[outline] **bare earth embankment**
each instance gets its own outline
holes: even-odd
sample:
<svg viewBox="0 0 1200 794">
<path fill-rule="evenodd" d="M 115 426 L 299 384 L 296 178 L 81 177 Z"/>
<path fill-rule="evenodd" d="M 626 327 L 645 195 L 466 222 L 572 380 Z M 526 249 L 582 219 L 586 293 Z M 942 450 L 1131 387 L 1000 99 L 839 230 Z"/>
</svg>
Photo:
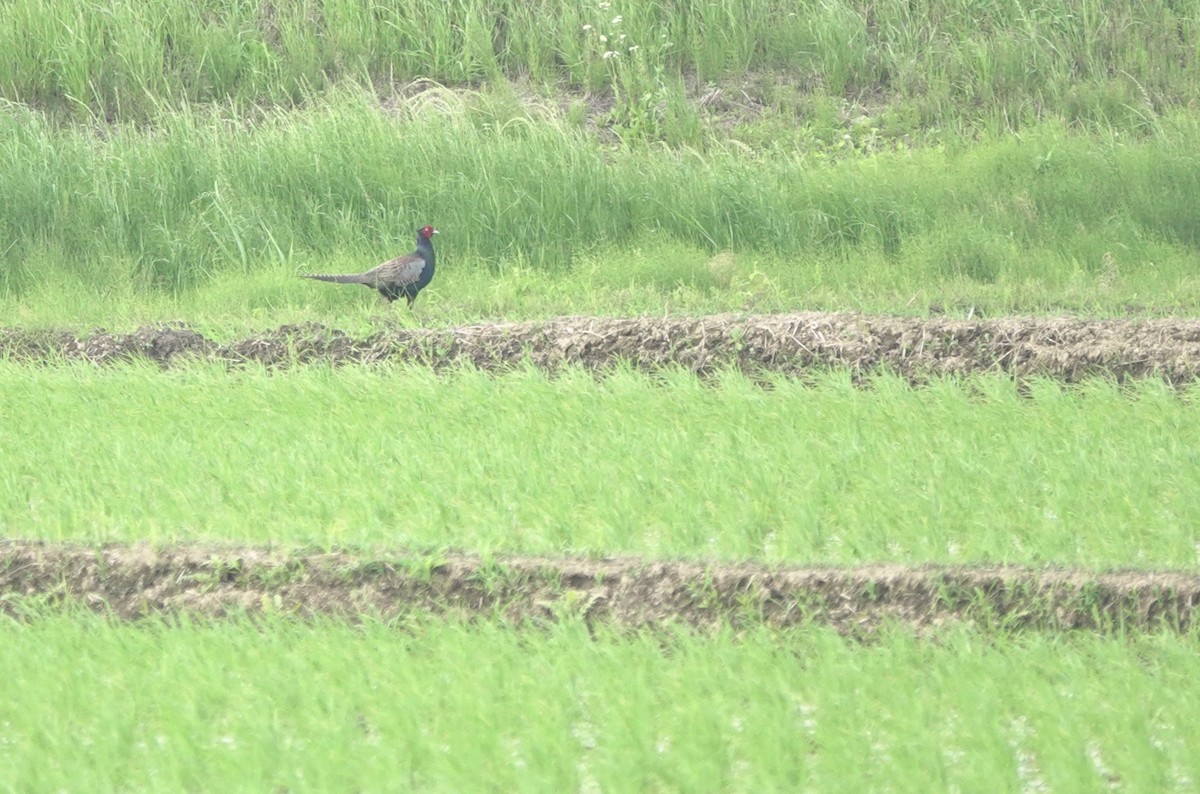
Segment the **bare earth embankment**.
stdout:
<svg viewBox="0 0 1200 794">
<path fill-rule="evenodd" d="M 764 625 L 782 629 L 816 622 L 852 635 L 867 634 L 882 624 L 897 623 L 928 631 L 948 621 L 964 620 L 987 626 L 1035 630 L 1190 629 L 1200 602 L 1200 572 L 1091 572 L 1011 567 L 869 565 L 850 567 L 794 567 L 616 558 L 483 557 L 457 553 L 306 552 L 209 545 L 107 545 L 94 547 L 5 540 L 0 543 L 0 611 L 16 617 L 38 614 L 40 607 L 75 605 L 123 619 L 184 613 L 203 618 L 269 614 L 391 619 L 430 614 L 455 619 L 500 618 L 526 624 L 580 618 L 593 625 L 633 628 L 678 625 L 696 627 Z"/>
<path fill-rule="evenodd" d="M 570 317 L 531 322 L 474 325 L 445 329 L 410 329 L 391 327 L 359 338 L 319 324 L 284 326 L 231 342 L 216 342 L 182 325 L 142 328 L 130 334 L 13 329 L 0 329 L 0 355 L 25 362 L 79 359 L 102 363 L 142 358 L 166 367 L 193 358 L 283 366 L 309 362 L 353 363 L 407 361 L 440 368 L 466 363 L 493 371 L 527 362 L 550 371 L 572 364 L 599 370 L 622 362 L 647 371 L 675 365 L 703 374 L 729 367 L 794 375 L 821 368 L 844 367 L 860 374 L 887 369 L 916 381 L 939 375 L 997 371 L 1021 377 L 1043 376 L 1071 381 L 1098 375 L 1120 378 L 1158 377 L 1174 384 L 1186 384 L 1200 375 L 1200 321 L 1175 319 L 1087 320 L 1064 318 L 935 319 L 823 313 L 801 313 L 784 315 L 629 318 Z"/>
</svg>

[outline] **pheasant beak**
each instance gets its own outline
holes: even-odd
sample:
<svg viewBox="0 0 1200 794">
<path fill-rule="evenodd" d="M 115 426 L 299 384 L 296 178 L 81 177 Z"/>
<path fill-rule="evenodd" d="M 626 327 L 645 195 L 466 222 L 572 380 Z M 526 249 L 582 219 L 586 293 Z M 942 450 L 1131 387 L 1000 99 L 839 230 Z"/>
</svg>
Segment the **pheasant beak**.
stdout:
<svg viewBox="0 0 1200 794">
<path fill-rule="evenodd" d="M 439 232 L 437 229 L 433 229 L 431 234 L 435 235 L 440 233 Z"/>
</svg>

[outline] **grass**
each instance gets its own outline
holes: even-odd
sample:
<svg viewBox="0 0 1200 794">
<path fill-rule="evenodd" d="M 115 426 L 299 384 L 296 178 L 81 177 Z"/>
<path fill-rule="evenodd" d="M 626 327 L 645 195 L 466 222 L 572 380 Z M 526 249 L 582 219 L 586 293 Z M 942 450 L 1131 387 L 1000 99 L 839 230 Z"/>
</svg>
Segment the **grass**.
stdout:
<svg viewBox="0 0 1200 794">
<path fill-rule="evenodd" d="M 411 246 L 412 229 L 429 221 L 443 228 L 444 267 L 424 323 L 554 315 L 848 308 L 913 312 L 1191 313 L 1200 305 L 1194 265 L 1199 239 L 1196 102 L 1197 21 L 1166 0 L 996 2 L 834 0 L 802 7 L 773 0 L 691 0 L 675 3 L 348 2 L 260 3 L 164 0 L 134 6 L 97 0 L 16 0 L 0 8 L 0 47 L 12 55 L 0 65 L 0 312 L 8 323 L 107 326 L 176 319 L 228 327 L 321 318 L 354 324 L 368 311 L 365 291 L 318 290 L 291 277 L 303 270 L 359 270 Z"/>
<path fill-rule="evenodd" d="M 1018 259 L 1010 263 L 1027 273 L 987 284 L 964 277 L 922 279 L 881 257 L 866 256 L 824 265 L 771 255 L 712 253 L 700 247 L 665 240 L 631 248 L 612 248 L 578 256 L 571 268 L 548 270 L 515 263 L 495 269 L 458 257 L 450 232 L 438 235 L 438 274 L 411 311 L 401 302 L 389 305 L 376 293 L 357 286 L 336 286 L 299 279 L 296 272 L 360 272 L 391 254 L 410 251 L 414 243 L 397 241 L 378 251 L 332 254 L 323 258 L 214 275 L 194 287 L 181 290 L 137 288 L 116 273 L 101 275 L 101 285 L 54 271 L 60 262 L 29 261 L 32 285 L 26 292 L 0 297 L 0 313 L 6 326 L 73 329 L 82 334 L 99 327 L 123 334 L 144 325 L 181 322 L 217 341 L 239 340 L 282 325 L 312 322 L 365 336 L 386 327 L 444 327 L 574 316 L 612 317 L 821 311 L 974 318 L 1011 316 L 1150 317 L 1195 315 L 1200 309 L 1200 279 L 1189 271 L 1189 253 L 1168 250 L 1168 260 L 1126 262 L 1125 270 L 1108 257 L 1095 274 L 1075 266 L 1060 276 L 1040 276 Z"/>
<path fill-rule="evenodd" d="M 1164 123 L 1164 134 L 1141 142 L 1119 134 L 1082 136 L 1055 125 L 962 148 L 918 149 L 826 161 L 783 149 L 751 155 L 732 143 L 701 152 L 627 146 L 608 151 L 553 118 L 480 116 L 460 95 L 432 91 L 389 113 L 359 93 L 239 130 L 235 119 L 196 112 L 167 115 L 152 131 L 122 126 L 101 137 L 80 128 L 59 129 L 26 110 L 0 115 L 0 229 L 7 244 L 0 276 L 0 309 L 11 322 L 64 325 L 209 317 L 215 324 L 353 317 L 374 303 L 368 292 L 299 282 L 296 272 L 364 269 L 412 245 L 413 229 L 427 221 L 439 225 L 442 266 L 429 301 L 447 322 L 579 312 L 616 313 L 849 307 L 923 312 L 934 305 L 978 313 L 1067 311 L 1101 313 L 1195 311 L 1200 303 L 1194 263 L 1200 240 L 1200 213 L 1193 199 L 1200 181 L 1200 125 L 1185 115 Z"/>
<path fill-rule="evenodd" d="M 1020 397 L 1003 376 L 938 382 L 916 391 L 894 377 L 879 377 L 870 390 L 855 390 L 844 375 L 830 374 L 812 387 L 781 380 L 768 392 L 732 374 L 714 389 L 681 372 L 658 378 L 620 372 L 600 382 L 579 371 L 553 379 L 531 370 L 498 377 L 468 370 L 440 377 L 420 368 L 302 368 L 272 374 L 255 368 L 230 373 L 200 364 L 164 374 L 147 366 L 37 368 L 0 365 L 0 444 L 6 455 L 0 478 L 0 535 L 55 540 L 222 540 L 258 543 L 375 545 L 547 553 L 612 553 L 801 562 L 971 562 L 1193 568 L 1197 562 L 1200 427 L 1191 390 L 1182 396 L 1153 381 L 1121 389 L 1101 381 L 1070 389 L 1034 381 L 1031 398 Z"/>
<path fill-rule="evenodd" d="M 292 106 L 345 82 L 388 84 L 426 78 L 457 85 L 518 78 L 607 94 L 616 101 L 610 119 L 628 136 L 687 139 L 697 125 L 696 114 L 678 101 L 685 84 L 741 80 L 737 89 L 804 122 L 820 123 L 831 99 L 886 97 L 891 108 L 876 125 L 902 134 L 912 127 L 1010 129 L 1054 115 L 1085 124 L 1138 126 L 1166 107 L 1187 105 L 1200 87 L 1192 65 L 1200 37 L 1197 19 L 1169 0 L 1036 0 L 1032 2 L 841 0 L 799 5 L 778 0 L 688 0 L 661 4 L 614 0 L 580 3 L 465 0 L 451 4 L 422 0 L 269 2 L 160 0 L 136 5 L 100 0 L 14 0 L 0 10 L 0 48 L 11 55 L 0 64 L 0 93 L 68 120 L 142 120 L 197 103 Z M 789 75 L 767 86 L 743 79 L 748 72 Z"/>
<path fill-rule="evenodd" d="M 401 631 L 382 625 L 263 623 L 111 625 L 93 617 L 46 616 L 30 624 L 0 623 L 0 762 L 13 789 L 266 790 L 382 789 L 548 791 L 579 790 L 888 790 L 1100 789 L 1113 784 L 1135 790 L 1187 791 L 1197 776 L 1197 640 L 1191 635 L 1110 639 L 1037 635 L 987 642 L 969 629 L 947 629 L 932 643 L 895 631 L 864 647 L 821 628 L 780 635 L 764 630 L 710 636 L 591 635 L 579 624 L 521 633 L 499 625 L 414 624 Z"/>
</svg>

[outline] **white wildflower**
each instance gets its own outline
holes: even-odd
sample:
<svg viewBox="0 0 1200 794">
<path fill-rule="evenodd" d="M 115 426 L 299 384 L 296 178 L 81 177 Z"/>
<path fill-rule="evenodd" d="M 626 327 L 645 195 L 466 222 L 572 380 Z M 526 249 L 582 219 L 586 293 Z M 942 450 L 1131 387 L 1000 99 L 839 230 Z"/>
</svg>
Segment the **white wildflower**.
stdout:
<svg viewBox="0 0 1200 794">
<path fill-rule="evenodd" d="M 619 53 L 615 51 L 606 51 L 601 57 L 606 60 L 611 58 L 618 57 Z"/>
<path fill-rule="evenodd" d="M 611 24 L 615 26 L 620 25 L 623 21 L 623 15 L 617 15 L 611 20 Z"/>
<path fill-rule="evenodd" d="M 628 48 L 628 52 L 632 53 L 639 49 L 640 45 L 634 45 Z"/>
<path fill-rule="evenodd" d="M 599 41 L 602 43 L 606 43 L 608 41 L 608 37 L 605 35 L 601 34 L 599 37 Z"/>
<path fill-rule="evenodd" d="M 590 24 L 586 24 L 582 26 L 582 30 L 584 31 L 588 31 L 592 30 L 593 26 Z"/>
</svg>

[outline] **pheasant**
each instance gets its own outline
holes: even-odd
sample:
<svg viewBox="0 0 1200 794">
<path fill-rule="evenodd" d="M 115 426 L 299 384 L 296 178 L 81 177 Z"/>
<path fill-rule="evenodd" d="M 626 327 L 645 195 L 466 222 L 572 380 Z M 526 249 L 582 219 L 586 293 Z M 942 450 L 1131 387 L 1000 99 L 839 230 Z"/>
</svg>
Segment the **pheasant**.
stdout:
<svg viewBox="0 0 1200 794">
<path fill-rule="evenodd" d="M 364 273 L 343 275 L 305 274 L 305 278 L 344 284 L 362 284 L 376 290 L 390 302 L 402 296 L 406 298 L 410 308 L 421 290 L 431 282 L 435 268 L 435 255 L 431 236 L 438 234 L 438 230 L 431 226 L 427 225 L 417 231 L 417 249 L 411 253 L 391 259 Z"/>
</svg>

